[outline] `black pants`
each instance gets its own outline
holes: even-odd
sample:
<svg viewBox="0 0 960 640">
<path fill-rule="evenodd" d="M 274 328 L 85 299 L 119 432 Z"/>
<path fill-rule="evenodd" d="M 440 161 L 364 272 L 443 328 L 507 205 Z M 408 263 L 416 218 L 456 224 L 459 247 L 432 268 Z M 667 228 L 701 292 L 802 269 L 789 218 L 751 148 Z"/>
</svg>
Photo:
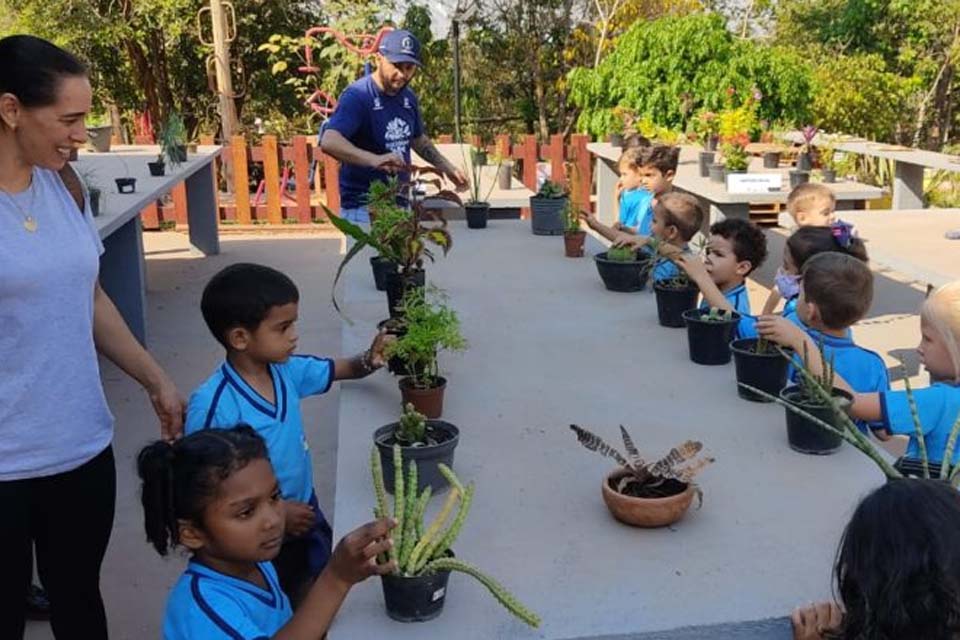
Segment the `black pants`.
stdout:
<svg viewBox="0 0 960 640">
<path fill-rule="evenodd" d="M 106 618 L 99 587 L 100 568 L 108 544 L 114 517 L 116 486 L 115 466 L 112 448 L 108 447 L 94 458 L 75 470 L 47 477 L 0 482 L 0 546 L 5 556 L 0 575 L 0 638 L 14 640 L 22 638 L 25 624 L 25 594 L 32 578 L 32 546 L 35 545 L 38 573 L 51 601 L 51 626 L 57 640 L 98 640 L 107 638 Z"/>
</svg>

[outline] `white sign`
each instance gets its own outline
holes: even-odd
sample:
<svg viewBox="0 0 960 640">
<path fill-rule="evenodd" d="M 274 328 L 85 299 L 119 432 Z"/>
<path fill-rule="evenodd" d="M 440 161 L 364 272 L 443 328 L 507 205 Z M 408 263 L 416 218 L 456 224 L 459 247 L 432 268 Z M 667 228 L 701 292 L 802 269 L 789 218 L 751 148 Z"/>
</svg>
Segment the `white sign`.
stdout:
<svg viewBox="0 0 960 640">
<path fill-rule="evenodd" d="M 726 176 L 726 187 L 728 193 L 740 193 L 744 194 L 755 193 L 763 193 L 776 192 L 781 190 L 783 185 L 783 175 L 778 172 L 774 173 L 731 173 Z"/>
</svg>

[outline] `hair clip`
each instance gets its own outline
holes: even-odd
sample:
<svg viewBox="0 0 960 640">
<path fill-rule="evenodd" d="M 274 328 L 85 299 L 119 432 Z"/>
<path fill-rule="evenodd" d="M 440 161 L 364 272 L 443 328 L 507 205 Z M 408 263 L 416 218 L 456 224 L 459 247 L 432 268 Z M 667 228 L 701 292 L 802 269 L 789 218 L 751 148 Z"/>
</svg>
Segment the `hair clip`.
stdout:
<svg viewBox="0 0 960 640">
<path fill-rule="evenodd" d="M 831 232 L 834 239 L 842 248 L 847 249 L 850 247 L 854 237 L 853 231 L 853 225 L 842 221 L 836 221 L 830 225 Z"/>
</svg>

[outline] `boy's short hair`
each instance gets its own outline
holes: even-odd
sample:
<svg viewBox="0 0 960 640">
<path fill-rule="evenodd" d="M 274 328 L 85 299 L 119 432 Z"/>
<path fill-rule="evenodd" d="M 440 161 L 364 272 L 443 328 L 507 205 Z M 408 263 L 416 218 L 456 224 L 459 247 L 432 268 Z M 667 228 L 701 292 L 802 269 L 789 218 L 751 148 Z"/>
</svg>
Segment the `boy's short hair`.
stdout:
<svg viewBox="0 0 960 640">
<path fill-rule="evenodd" d="M 668 192 L 658 197 L 655 202 L 655 206 L 662 217 L 666 226 L 672 225 L 677 227 L 684 241 L 689 241 L 701 229 L 705 216 L 699 201 L 693 196 L 685 193 L 675 192 Z"/>
<path fill-rule="evenodd" d="M 729 218 L 712 224 L 709 230 L 711 235 L 717 235 L 731 242 L 735 256 L 738 261 L 748 261 L 752 264 L 749 273 L 761 266 L 768 254 L 765 234 L 758 226 L 747 220 L 733 218 Z"/>
<path fill-rule="evenodd" d="M 645 149 L 650 147 L 650 142 L 645 138 L 638 136 L 642 142 L 629 146 L 625 145 L 618 162 L 618 166 L 626 163 L 631 169 L 638 169 L 641 165 L 640 160 Z"/>
<path fill-rule="evenodd" d="M 657 144 L 645 148 L 641 148 L 640 156 L 638 159 L 638 166 L 643 167 L 653 167 L 664 174 L 669 171 L 676 172 L 678 166 L 679 156 L 679 147 L 670 146 L 661 144 Z"/>
<path fill-rule="evenodd" d="M 863 241 L 855 237 L 851 237 L 845 247 L 834 235 L 833 227 L 801 227 L 791 234 L 787 240 L 786 247 L 790 254 L 798 271 L 802 271 L 805 264 L 810 258 L 818 254 L 831 251 L 845 253 L 854 257 L 863 262 L 868 262 L 868 255 Z"/>
<path fill-rule="evenodd" d="M 204 289 L 201 300 L 201 311 L 207 325 L 214 337 L 226 348 L 231 348 L 226 339 L 228 331 L 236 327 L 242 327 L 254 332 L 269 313 L 271 308 L 298 302 L 299 294 L 297 287 L 288 276 L 267 266 L 249 263 L 236 263 L 225 268 L 213 276 Z"/>
<path fill-rule="evenodd" d="M 795 217 L 798 211 L 814 212 L 826 215 L 833 212 L 836 207 L 836 198 L 832 190 L 820 183 L 805 183 L 797 186 L 789 193 L 786 205 L 789 213 Z"/>
<path fill-rule="evenodd" d="M 805 265 L 802 272 L 802 283 L 805 301 L 817 304 L 823 325 L 831 329 L 844 329 L 854 324 L 865 316 L 871 306 L 873 295 L 873 275 L 866 263 L 851 255 L 837 252 L 824 252 L 810 258 Z"/>
</svg>

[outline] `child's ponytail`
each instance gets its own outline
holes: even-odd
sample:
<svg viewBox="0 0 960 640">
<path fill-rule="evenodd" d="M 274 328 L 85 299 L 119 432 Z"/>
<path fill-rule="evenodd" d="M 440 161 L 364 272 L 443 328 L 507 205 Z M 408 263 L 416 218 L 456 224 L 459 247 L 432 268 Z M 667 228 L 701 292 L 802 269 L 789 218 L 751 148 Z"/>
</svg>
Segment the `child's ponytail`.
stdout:
<svg viewBox="0 0 960 640">
<path fill-rule="evenodd" d="M 174 483 L 173 479 L 174 445 L 165 441 L 157 441 L 143 449 L 138 456 L 137 470 L 142 482 L 141 501 L 144 511 L 147 539 L 161 555 L 166 555 L 169 548 L 177 544 L 179 540 L 174 504 Z"/>
<path fill-rule="evenodd" d="M 268 458 L 266 446 L 262 438 L 248 425 L 240 425 L 232 429 L 209 429 L 192 434 L 172 443 L 157 441 L 143 448 L 137 458 L 137 470 L 142 482 L 141 498 L 144 514 L 147 539 L 162 556 L 170 549 L 180 543 L 179 526 L 181 521 L 188 521 L 201 527 L 205 507 L 216 493 L 220 483 L 252 460 Z"/>
</svg>

